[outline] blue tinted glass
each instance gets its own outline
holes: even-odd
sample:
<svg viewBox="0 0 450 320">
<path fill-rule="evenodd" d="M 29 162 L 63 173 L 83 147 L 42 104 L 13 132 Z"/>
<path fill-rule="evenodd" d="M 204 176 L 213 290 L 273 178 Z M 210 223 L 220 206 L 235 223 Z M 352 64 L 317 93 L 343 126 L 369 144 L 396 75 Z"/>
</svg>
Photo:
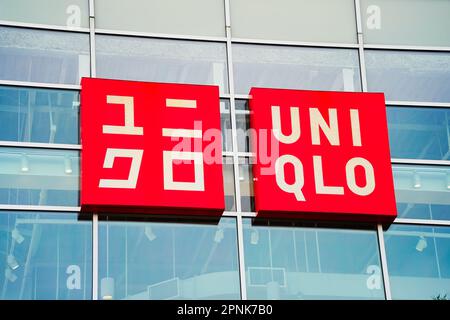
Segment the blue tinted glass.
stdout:
<svg viewBox="0 0 450 320">
<path fill-rule="evenodd" d="M 198 41 L 188 41 L 115 36 L 97 35 L 96 40 L 97 76 L 117 79 L 179 83 L 205 84 L 218 85 L 221 92 L 228 92 L 228 84 L 226 66 L 226 47 L 224 43 L 218 43 Z"/>
<path fill-rule="evenodd" d="M 78 92 L 63 90 L 40 89 L 0 86 L 0 140 L 51 143 L 78 144 L 79 104 L 79 96 Z"/>
<path fill-rule="evenodd" d="M 52 150 L 25 148 L 0 148 L 0 204 L 29 205 L 79 206 L 79 151 Z"/>
<path fill-rule="evenodd" d="M 449 132 L 450 124 L 450 109 L 436 108 L 423 108 L 387 107 L 387 115 L 389 132 L 391 155 L 394 158 L 429 159 L 447 160 L 450 154 Z"/>
<path fill-rule="evenodd" d="M 236 211 L 235 200 L 235 187 L 234 182 L 233 157 L 223 157 L 223 175 L 224 183 L 225 205 L 225 211 Z"/>
<path fill-rule="evenodd" d="M 222 149 L 225 151 L 232 151 L 232 140 L 231 125 L 230 108 L 230 104 L 229 100 L 220 99 L 220 112 L 221 120 L 222 142 Z"/>
<path fill-rule="evenodd" d="M 394 299 L 441 299 L 445 297 L 449 300 L 450 294 L 450 228 L 440 227 L 436 227 L 396 225 L 392 225 L 385 235 L 385 242 L 392 295 Z"/>
<path fill-rule="evenodd" d="M 393 172 L 398 214 L 398 218 L 407 218 L 445 220 L 450 220 L 450 166 L 433 166 L 411 165 L 393 165 Z"/>
<path fill-rule="evenodd" d="M 236 44 L 233 47 L 233 65 L 236 93 L 248 94 L 252 87 L 264 87 L 298 89 L 323 90 L 352 91 L 360 91 L 360 76 L 357 50 L 303 47 Z"/>
<path fill-rule="evenodd" d="M 252 169 L 251 159 L 247 158 L 242 158 L 242 156 L 239 160 L 239 179 L 241 198 L 241 211 L 246 212 L 255 212 L 254 193 L 253 183 L 254 185 Z"/>
<path fill-rule="evenodd" d="M 376 232 L 374 231 L 333 229 L 311 228 L 275 227 L 253 226 L 248 219 L 244 224 L 244 242 L 247 284 L 247 294 L 250 299 L 383 299 L 384 295 Z"/>
<path fill-rule="evenodd" d="M 67 213 L 21 212 L 10 212 L 0 211 L 0 277 L 1 299 L 43 299 L 47 300 L 60 299 L 91 299 L 92 249 L 92 226 L 90 221 L 78 221 L 77 214 Z"/>
<path fill-rule="evenodd" d="M 27 29 L 18 28 L 0 27 L 0 80 L 11 80 L 37 82 L 71 84 L 78 84 L 82 76 L 89 76 L 90 72 L 89 41 L 88 34 Z"/>
<path fill-rule="evenodd" d="M 419 52 L 397 51 L 365 50 L 365 58 L 369 91 L 384 92 L 387 100 L 400 101 L 450 102 L 450 53 L 444 52 Z"/>
<path fill-rule="evenodd" d="M 236 235 L 236 223 L 234 218 L 222 218 L 219 223 L 209 224 L 122 222 L 100 222 L 99 229 L 99 299 L 149 299 L 153 300 L 166 299 L 240 299 Z"/>
</svg>

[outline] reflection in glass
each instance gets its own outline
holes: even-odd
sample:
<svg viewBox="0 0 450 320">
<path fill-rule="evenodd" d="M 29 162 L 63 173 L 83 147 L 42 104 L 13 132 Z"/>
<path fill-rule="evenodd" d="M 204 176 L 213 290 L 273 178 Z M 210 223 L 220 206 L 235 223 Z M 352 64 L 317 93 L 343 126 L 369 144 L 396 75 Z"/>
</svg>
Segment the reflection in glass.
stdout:
<svg viewBox="0 0 450 320">
<path fill-rule="evenodd" d="M 222 147 L 223 151 L 232 151 L 232 133 L 230 108 L 230 104 L 229 100 L 223 100 L 223 98 L 220 102 L 221 125 L 222 137 Z"/>
<path fill-rule="evenodd" d="M 363 22 L 364 43 L 374 44 L 407 45 L 432 46 L 450 46 L 450 21 L 449 17 L 450 7 L 450 1 L 440 1 L 418 0 L 414 1 L 406 0 L 361 0 L 361 11 Z"/>
<path fill-rule="evenodd" d="M 223 176 L 224 182 L 225 204 L 225 211 L 236 211 L 235 200 L 235 191 L 233 163 L 233 157 L 223 157 Z"/>
<path fill-rule="evenodd" d="M 21 0 L 0 0 L 0 20 L 17 22 L 34 23 L 48 25 L 55 25 L 67 27 L 68 29 L 75 30 L 81 27 L 89 27 L 88 0 L 60 0 L 56 1 L 52 0 L 41 0 L 37 1 Z"/>
<path fill-rule="evenodd" d="M 250 152 L 250 139 L 251 135 L 250 131 L 250 112 L 248 106 L 248 100 L 236 100 L 236 122 L 237 132 L 238 152 Z"/>
<path fill-rule="evenodd" d="M 421 226 L 392 225 L 385 234 L 385 242 L 390 283 L 392 295 L 394 299 L 449 299 L 450 295 L 450 228 Z"/>
<path fill-rule="evenodd" d="M 79 206 L 79 152 L 75 151 L 21 148 L 0 148 L 0 204 L 29 205 Z"/>
<path fill-rule="evenodd" d="M 90 72 L 89 41 L 88 34 L 62 32 L 54 31 L 47 31 L 31 29 L 24 29 L 5 27 L 0 27 L 0 79 L 5 80 L 10 80 L 66 84 L 79 84 L 82 76 L 89 76 Z"/>
<path fill-rule="evenodd" d="M 277 40 L 323 42 L 335 42 L 356 43 L 356 25 L 354 5 L 353 0 L 317 0 L 313 1 L 305 0 L 247 0 L 243 1 L 230 1 L 231 7 L 231 23 L 233 27 L 233 36 L 240 38 L 273 39 Z"/>
<path fill-rule="evenodd" d="M 370 91 L 381 92 L 385 93 L 386 100 L 403 101 L 450 102 L 450 66 L 450 53 L 444 52 L 396 51 L 370 50 L 365 50 L 365 58 L 368 83 L 368 87 Z"/>
<path fill-rule="evenodd" d="M 211 43 L 195 41 L 185 41 L 113 36 L 97 35 L 96 40 L 97 76 L 102 77 L 116 79 L 150 81 L 176 83 L 185 83 L 219 85 L 221 92 L 227 92 L 226 52 L 225 43 Z"/>
<path fill-rule="evenodd" d="M 92 253 L 92 226 L 90 221 L 78 221 L 77 214 L 67 213 L 23 212 L 8 212 L 2 211 L 0 215 L 0 274 L 0 299 L 28 300 L 91 299 Z"/>
<path fill-rule="evenodd" d="M 219 223 L 215 222 L 208 224 L 180 223 L 112 222 L 99 222 L 99 299 L 133 299 L 137 300 L 184 299 L 240 299 L 237 254 L 236 231 L 236 222 L 234 218 L 222 218 Z"/>
<path fill-rule="evenodd" d="M 234 75 L 236 92 L 240 94 L 248 94 L 251 87 L 265 87 L 295 89 L 330 90 L 343 91 L 360 91 L 360 76 L 358 58 L 358 51 L 349 49 L 330 49 L 302 47 L 236 44 L 233 47 Z"/>
<path fill-rule="evenodd" d="M 427 159 L 446 160 L 450 159 L 450 137 L 449 133 L 450 125 L 450 109 L 438 108 L 387 107 L 387 115 L 389 132 L 391 155 L 394 158 Z"/>
<path fill-rule="evenodd" d="M 393 165 L 393 172 L 398 214 L 399 218 L 431 219 L 438 220 L 450 220 L 450 168 L 446 166 L 399 165 Z"/>
<path fill-rule="evenodd" d="M 225 17 L 223 0 L 191 0 L 187 1 L 169 0 L 134 0 L 130 1 L 114 0 L 96 0 L 96 27 L 103 29 L 126 30 L 131 31 L 170 34 L 179 34 L 213 36 L 225 36 Z"/>
<path fill-rule="evenodd" d="M 241 210 L 244 212 L 254 212 L 255 210 L 254 191 L 253 187 L 254 181 L 253 182 L 252 163 L 252 158 L 239 158 L 239 180 L 241 196 Z"/>
<path fill-rule="evenodd" d="M 0 86 L 0 140 L 31 142 L 54 143 L 75 144 L 79 143 L 78 133 L 79 115 L 79 96 L 78 92 L 65 90 L 41 89 L 27 88 L 4 86 Z"/>
<path fill-rule="evenodd" d="M 289 227 L 259 226 L 246 219 L 244 223 L 244 241 L 248 299 L 384 299 L 383 284 L 377 242 L 376 232 L 371 230 L 353 230 Z"/>
</svg>

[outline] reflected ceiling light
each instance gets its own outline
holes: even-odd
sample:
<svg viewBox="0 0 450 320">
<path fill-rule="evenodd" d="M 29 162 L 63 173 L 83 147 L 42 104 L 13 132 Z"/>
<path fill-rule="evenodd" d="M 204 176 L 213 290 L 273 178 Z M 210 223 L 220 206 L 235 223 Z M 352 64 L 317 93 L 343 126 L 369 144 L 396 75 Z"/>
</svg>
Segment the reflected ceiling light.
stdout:
<svg viewBox="0 0 450 320">
<path fill-rule="evenodd" d="M 259 234 L 257 230 L 253 230 L 251 233 L 251 238 L 250 240 L 251 244 L 256 245 L 258 244 L 259 238 Z"/>
<path fill-rule="evenodd" d="M 239 166 L 239 179 L 240 181 L 244 181 L 245 180 L 244 176 L 244 172 L 242 171 L 244 171 L 242 166 Z"/>
<path fill-rule="evenodd" d="M 112 300 L 114 296 L 114 279 L 110 277 L 106 277 L 101 279 L 101 296 L 103 300 Z"/>
<path fill-rule="evenodd" d="M 420 236 L 418 241 L 416 245 L 416 250 L 420 252 L 421 252 L 427 247 L 427 243 L 426 239 L 422 236 Z"/>
<path fill-rule="evenodd" d="M 9 280 L 11 282 L 15 282 L 17 280 L 17 276 L 15 275 L 11 269 L 7 268 L 6 270 L 5 268 L 5 278 Z"/>
<path fill-rule="evenodd" d="M 145 229 L 145 233 L 146 237 L 150 240 L 148 241 L 152 241 L 156 239 L 156 236 L 153 231 L 151 227 L 150 226 L 146 226 Z"/>
<path fill-rule="evenodd" d="M 450 189 L 450 173 L 447 173 L 447 189 Z"/>
<path fill-rule="evenodd" d="M 24 240 L 24 238 L 20 232 L 17 228 L 14 228 L 11 233 L 12 238 L 19 244 L 21 244 Z"/>
<path fill-rule="evenodd" d="M 414 174 L 414 188 L 420 188 L 421 186 L 421 179 L 418 173 L 416 171 Z"/>
<path fill-rule="evenodd" d="M 21 171 L 24 172 L 28 172 L 29 170 L 28 162 L 28 158 L 26 154 L 22 154 L 21 159 Z"/>
<path fill-rule="evenodd" d="M 68 174 L 72 174 L 73 170 L 72 169 L 71 159 L 67 156 L 64 157 L 65 173 Z"/>
<path fill-rule="evenodd" d="M 224 237 L 224 232 L 223 228 L 219 228 L 216 232 L 214 238 L 214 242 L 219 243 L 221 242 Z"/>
<path fill-rule="evenodd" d="M 19 265 L 16 259 L 13 255 L 11 255 L 11 254 L 7 256 L 7 263 L 9 267 L 13 270 L 16 270 L 19 266 Z"/>
<path fill-rule="evenodd" d="M 55 124 L 51 124 L 50 126 L 50 130 L 49 143 L 53 143 L 54 142 L 55 134 L 56 136 L 57 126 Z"/>
</svg>

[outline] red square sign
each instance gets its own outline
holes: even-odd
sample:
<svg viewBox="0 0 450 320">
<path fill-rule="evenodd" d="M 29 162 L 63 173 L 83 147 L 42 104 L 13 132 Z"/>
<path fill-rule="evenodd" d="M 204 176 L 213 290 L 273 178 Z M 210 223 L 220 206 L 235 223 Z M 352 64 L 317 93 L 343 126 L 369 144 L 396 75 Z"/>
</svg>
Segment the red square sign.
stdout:
<svg viewBox="0 0 450 320">
<path fill-rule="evenodd" d="M 285 217 L 315 219 L 391 222 L 396 218 L 396 207 L 393 183 L 384 97 L 383 93 L 355 93 L 253 88 L 250 93 L 251 128 L 257 132 L 253 141 L 253 149 L 256 154 L 256 163 L 253 168 L 255 184 L 255 203 L 258 216 Z"/>
<path fill-rule="evenodd" d="M 224 200 L 220 127 L 219 95 L 217 86 L 152 83 L 88 78 L 83 78 L 81 94 L 81 138 L 82 142 L 81 203 L 83 211 L 130 212 L 137 212 L 189 214 L 201 214 L 222 213 L 224 209 Z"/>
</svg>

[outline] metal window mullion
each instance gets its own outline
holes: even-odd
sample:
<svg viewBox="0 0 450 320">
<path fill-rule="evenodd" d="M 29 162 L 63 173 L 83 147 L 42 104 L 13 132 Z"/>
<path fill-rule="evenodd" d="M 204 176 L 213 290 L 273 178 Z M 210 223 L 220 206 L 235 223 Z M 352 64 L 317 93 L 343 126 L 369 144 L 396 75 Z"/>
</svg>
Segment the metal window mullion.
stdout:
<svg viewBox="0 0 450 320">
<path fill-rule="evenodd" d="M 2 80 L 4 79 L 0 80 L 0 85 L 9 86 L 23 87 L 42 88 L 56 89 L 67 90 L 81 90 L 81 85 L 67 84 L 50 83 L 40 82 L 17 81 L 15 80 Z"/>
<path fill-rule="evenodd" d="M 28 29 L 35 29 L 49 31 L 56 31 L 76 33 L 88 33 L 90 29 L 83 27 L 72 28 L 68 27 L 55 25 L 40 24 L 36 23 L 18 22 L 0 20 L 0 27 L 8 27 Z"/>
<path fill-rule="evenodd" d="M 79 150 L 81 149 L 81 145 L 77 144 L 62 144 L 54 143 L 56 144 L 48 143 L 24 142 L 18 141 L 8 141 L 0 140 L 0 147 L 8 147 L 29 148 L 49 149 L 70 150 Z"/>
<path fill-rule="evenodd" d="M 241 215 L 241 200 L 239 180 L 239 163 L 237 139 L 236 120 L 234 80 L 233 73 L 232 52 L 231 31 L 230 0 L 224 0 L 226 40 L 228 78 L 230 97 L 230 108 L 231 118 L 232 140 L 233 156 L 234 170 L 235 200 L 237 215 L 236 219 L 237 223 L 237 238 L 238 250 L 239 272 L 241 300 L 247 300 L 245 265 L 244 249 L 243 230 L 243 223 Z"/>
<path fill-rule="evenodd" d="M 446 166 L 450 166 L 450 160 L 442 160 L 422 159 L 409 159 L 391 158 L 391 163 L 394 164 L 416 165 L 433 165 Z"/>
<path fill-rule="evenodd" d="M 94 213 L 92 217 L 92 300 L 98 300 L 98 269 L 99 271 L 98 264 L 98 214 Z"/>
<path fill-rule="evenodd" d="M 89 0 L 89 17 L 92 18 L 90 17 L 94 18 L 95 16 L 95 7 L 94 0 Z"/>
<path fill-rule="evenodd" d="M 403 107 L 412 108 L 410 107 L 431 108 L 450 108 L 450 102 L 437 102 L 417 101 L 395 101 L 389 100 L 385 102 L 387 106 Z"/>
<path fill-rule="evenodd" d="M 388 300 L 392 300 L 392 296 L 391 292 L 390 281 L 388 270 L 387 259 L 385 244 L 382 224 L 378 224 L 377 227 L 377 235 L 380 254 L 381 265 L 383 280 L 385 294 L 385 298 Z"/>
<path fill-rule="evenodd" d="M 120 30 L 104 29 L 100 28 L 95 30 L 97 34 L 117 36 L 135 37 L 148 38 L 160 39 L 181 40 L 185 40 L 189 41 L 191 40 L 196 41 L 215 42 L 219 42 L 223 43 L 226 42 L 226 37 L 202 36 L 192 35 L 174 34 L 156 33 L 133 31 L 124 31 Z"/>
<path fill-rule="evenodd" d="M 362 20 L 360 6 L 360 0 L 354 0 L 355 14 L 356 21 L 358 49 L 359 61 L 360 72 L 361 80 L 361 88 L 364 93 L 368 91 L 366 71 L 365 63 L 364 50 L 364 44 L 362 24 Z"/>
<path fill-rule="evenodd" d="M 233 43 L 246 44 L 268 45 L 277 46 L 286 46 L 307 47 L 330 48 L 357 48 L 359 45 L 352 43 L 340 43 L 318 42 L 292 41 L 283 40 L 263 39 L 239 38 L 234 38 L 233 36 L 232 41 Z"/>
<path fill-rule="evenodd" d="M 90 36 L 90 73 L 91 77 L 96 77 L 96 63 L 95 44 L 95 20 L 94 16 L 89 18 Z"/>
</svg>

